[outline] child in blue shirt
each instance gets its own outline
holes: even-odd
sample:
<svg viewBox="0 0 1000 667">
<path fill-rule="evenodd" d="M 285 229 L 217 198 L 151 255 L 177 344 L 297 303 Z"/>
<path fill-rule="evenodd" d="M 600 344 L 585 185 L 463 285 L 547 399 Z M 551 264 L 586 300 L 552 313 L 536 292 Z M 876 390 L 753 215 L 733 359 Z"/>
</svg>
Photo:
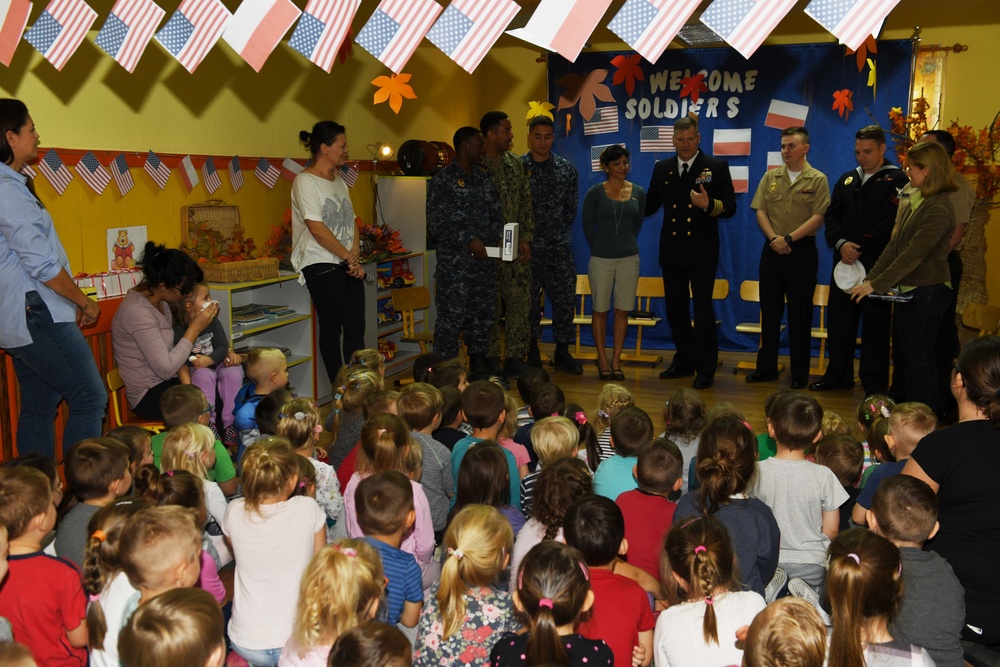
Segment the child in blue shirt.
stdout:
<svg viewBox="0 0 1000 667">
<path fill-rule="evenodd" d="M 477 443 L 486 440 L 495 440 L 506 416 L 504 392 L 498 385 L 488 381 L 478 381 L 470 383 L 462 395 L 462 409 L 466 419 L 473 429 L 473 434 L 458 441 L 453 447 L 451 457 L 452 474 L 454 479 L 458 479 L 461 462 L 468 450 Z M 515 457 L 508 449 L 502 449 L 508 464 L 510 479 L 510 506 L 520 507 L 520 477 Z"/>
<path fill-rule="evenodd" d="M 257 405 L 263 397 L 278 389 L 284 389 L 288 384 L 287 360 L 283 352 L 275 348 L 255 348 L 246 355 L 246 374 L 250 381 L 241 388 L 234 401 L 234 424 L 240 436 L 240 455 L 243 448 L 248 447 L 257 439 L 260 434 L 255 415 Z"/>
<path fill-rule="evenodd" d="M 638 454 L 641 449 L 652 441 L 654 428 L 652 421 L 648 414 L 640 408 L 633 406 L 624 408 L 612 419 L 610 427 L 611 443 L 615 453 L 599 465 L 594 475 L 594 488 L 595 494 L 607 497 L 613 501 L 622 493 L 639 488 L 632 469 L 638 464 Z"/>
</svg>

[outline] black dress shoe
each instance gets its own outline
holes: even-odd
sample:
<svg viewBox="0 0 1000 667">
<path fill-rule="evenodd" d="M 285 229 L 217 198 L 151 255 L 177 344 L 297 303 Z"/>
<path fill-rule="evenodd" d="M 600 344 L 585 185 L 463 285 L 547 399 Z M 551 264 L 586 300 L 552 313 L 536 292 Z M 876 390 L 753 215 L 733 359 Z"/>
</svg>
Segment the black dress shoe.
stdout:
<svg viewBox="0 0 1000 667">
<path fill-rule="evenodd" d="M 853 389 L 853 383 L 850 385 L 837 385 L 833 383 L 824 381 L 818 381 L 808 385 L 808 389 L 812 391 L 840 391 Z"/>
<path fill-rule="evenodd" d="M 745 381 L 748 383 L 760 383 L 774 381 L 778 379 L 781 373 L 780 371 L 772 373 L 764 373 L 760 371 L 755 371 L 746 376 Z"/>
<path fill-rule="evenodd" d="M 695 389 L 706 389 L 711 387 L 714 383 L 714 377 L 705 375 L 698 375 L 693 382 L 692 387 Z"/>
<path fill-rule="evenodd" d="M 694 371 L 689 369 L 684 369 L 672 364 L 665 370 L 660 372 L 659 377 L 661 379 L 670 379 L 690 376 L 694 375 Z"/>
<path fill-rule="evenodd" d="M 792 380 L 790 383 L 790 388 L 794 390 L 802 389 L 806 388 L 808 384 L 808 380 Z"/>
</svg>

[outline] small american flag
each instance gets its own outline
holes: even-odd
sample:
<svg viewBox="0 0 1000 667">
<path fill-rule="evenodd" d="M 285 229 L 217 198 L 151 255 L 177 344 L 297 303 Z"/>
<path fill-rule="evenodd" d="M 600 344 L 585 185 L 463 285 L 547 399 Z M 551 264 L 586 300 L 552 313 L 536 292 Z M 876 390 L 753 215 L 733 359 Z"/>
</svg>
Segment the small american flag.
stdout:
<svg viewBox="0 0 1000 667">
<path fill-rule="evenodd" d="M 95 44 L 111 56 L 129 72 L 133 72 L 138 62 L 152 38 L 157 26 L 165 15 L 165 11 L 152 0 L 117 0 L 103 26 L 96 37 Z"/>
<path fill-rule="evenodd" d="M 701 0 L 627 0 L 618 13 L 608 25 L 609 29 L 617 35 L 650 63 L 655 63 L 666 49 L 690 16 L 699 6 Z"/>
<path fill-rule="evenodd" d="M 74 177 L 73 176 L 54 149 L 50 149 L 38 164 L 39 169 L 46 177 L 57 192 L 61 195 Z"/>
<path fill-rule="evenodd" d="M 231 185 L 234 193 L 244 186 L 244 182 L 241 165 L 239 156 L 234 156 L 229 163 L 229 168 Z"/>
<path fill-rule="evenodd" d="M 115 181 L 120 193 L 123 197 L 133 188 L 134 182 L 132 177 L 124 154 L 120 154 L 114 158 L 110 166 L 111 174 Z"/>
<path fill-rule="evenodd" d="M 88 151 L 77 164 L 77 172 L 85 182 L 99 194 L 102 194 L 107 185 L 111 180 L 111 176 L 108 172 L 100 163 L 92 151 Z"/>
<path fill-rule="evenodd" d="M 182 0 L 181 4 L 161 30 L 155 35 L 155 39 L 189 71 L 193 73 L 219 39 L 231 19 L 232 15 L 220 0 Z"/>
<path fill-rule="evenodd" d="M 39 51 L 57 70 L 61 70 L 83 41 L 97 17 L 97 12 L 82 0 L 53 0 L 36 20 L 31 29 L 25 33 L 24 39 Z"/>
<path fill-rule="evenodd" d="M 309 0 L 303 13 L 289 41 L 289 46 L 329 73 L 339 49 L 349 34 L 351 23 L 361 4 L 361 0 Z"/>
<path fill-rule="evenodd" d="M 21 168 L 21 173 L 31 179 L 35 179 L 37 176 L 37 174 L 33 168 L 30 165 L 26 164 Z"/>
<path fill-rule="evenodd" d="M 171 173 L 171 169 L 159 159 L 159 157 L 151 150 L 147 153 L 147 158 L 143 168 L 157 184 L 161 189 L 164 189 Z"/>
<path fill-rule="evenodd" d="M 382 0 L 358 35 L 356 42 L 363 48 L 374 56 L 396 74 L 401 73 L 406 64 L 443 9 L 435 0 Z"/>
<path fill-rule="evenodd" d="M 642 126 L 640 132 L 640 152 L 668 152 L 674 150 L 673 141 L 673 134 L 674 130 L 672 126 Z"/>
<path fill-rule="evenodd" d="M 593 135 L 611 133 L 615 133 L 619 131 L 619 116 L 617 107 L 597 108 L 590 120 L 584 122 L 584 135 Z"/>
<path fill-rule="evenodd" d="M 614 144 L 607 145 L 599 145 L 591 147 L 591 162 L 592 172 L 599 172 L 603 170 L 600 162 L 600 156 L 605 149 Z"/>
<path fill-rule="evenodd" d="M 221 187 L 221 181 L 214 163 L 214 159 L 210 156 L 205 159 L 202 169 L 202 175 L 204 184 L 209 193 L 212 194 Z"/>
<path fill-rule="evenodd" d="M 272 164 L 265 158 L 261 156 L 254 170 L 255 175 L 269 188 L 273 189 L 279 176 L 281 175 L 281 171 Z"/>
<path fill-rule="evenodd" d="M 426 38 L 470 74 L 474 71 L 484 57 L 519 10 L 519 6 L 512 0 L 453 0 L 428 33 Z"/>
<path fill-rule="evenodd" d="M 877 30 L 894 7 L 898 4 L 899 0 L 812 0 L 805 9 L 805 13 L 810 16 L 852 50 L 856 50 Z"/>
<path fill-rule="evenodd" d="M 357 161 L 343 165 L 340 169 L 341 174 L 347 185 L 352 188 L 355 186 L 359 175 L 359 169 Z"/>
<path fill-rule="evenodd" d="M 795 4 L 796 0 L 716 0 L 702 13 L 700 20 L 746 58 L 749 59 L 757 49 Z"/>
</svg>

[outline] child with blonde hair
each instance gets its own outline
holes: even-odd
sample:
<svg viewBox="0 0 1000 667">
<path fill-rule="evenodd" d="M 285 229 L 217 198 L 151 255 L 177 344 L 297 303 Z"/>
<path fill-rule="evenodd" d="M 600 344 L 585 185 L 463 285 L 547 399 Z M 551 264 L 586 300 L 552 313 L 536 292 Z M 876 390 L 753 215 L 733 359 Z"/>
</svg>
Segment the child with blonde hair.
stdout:
<svg viewBox="0 0 1000 667">
<path fill-rule="evenodd" d="M 610 424 L 615 417 L 623 408 L 635 406 L 634 396 L 624 387 L 613 383 L 609 383 L 604 385 L 599 394 L 597 400 L 598 407 L 591 419 L 597 438 L 597 443 L 599 458 L 598 464 L 613 456 L 615 452 L 611 444 Z"/>
<path fill-rule="evenodd" d="M 122 616 L 129 601 L 137 592 L 122 569 L 119 554 L 119 545 L 123 529 L 130 517 L 149 506 L 147 502 L 137 499 L 117 501 L 100 509 L 91 519 L 88 527 L 90 534 L 86 547 L 82 571 L 84 590 L 88 594 L 87 621 L 90 664 L 96 667 L 115 667 L 119 666 L 118 641 Z"/>
<path fill-rule="evenodd" d="M 399 391 L 381 389 L 370 393 L 362 406 L 363 424 L 375 414 L 397 414 L 396 403 L 398 399 Z M 360 435 L 358 440 L 343 459 L 339 466 L 335 466 L 336 472 L 341 490 L 345 489 L 356 469 L 358 456 L 360 448 Z M 345 537 L 346 533 L 338 534 L 338 537 Z M 414 448 L 415 452 L 420 448 Z"/>
<path fill-rule="evenodd" d="M 504 403 L 505 417 L 497 435 L 497 441 L 500 446 L 511 452 L 514 456 L 520 478 L 522 479 L 528 474 L 530 459 L 527 448 L 513 440 L 519 427 L 518 418 L 518 404 L 513 395 L 505 392 L 504 397 Z"/>
<path fill-rule="evenodd" d="M 342 384 L 335 388 L 331 411 L 326 421 L 325 428 L 332 433 L 333 443 L 328 449 L 330 465 L 337 469 L 359 440 L 361 429 L 365 422 L 363 406 L 372 394 L 383 389 L 383 380 L 376 370 L 360 367 L 348 372 Z"/>
<path fill-rule="evenodd" d="M 375 617 L 385 585 L 382 566 L 378 555 L 372 547 L 362 540 L 341 539 L 319 551 L 311 560 L 302 577 L 293 631 L 281 654 L 279 663 L 281 667 L 326 667 L 331 648 L 335 641 L 348 630 L 366 623 Z"/>
<path fill-rule="evenodd" d="M 180 665 L 195 667 L 222 667 L 226 659 L 226 652 L 222 613 L 210 594 L 197 589 L 183 588 L 164 592 L 136 611 L 122 632 L 120 643 L 121 667 L 173 667 Z"/>
<path fill-rule="evenodd" d="M 689 482 L 689 470 L 697 452 L 701 433 L 706 423 L 705 415 L 706 411 L 705 403 L 698 393 L 686 388 L 678 388 L 668 399 L 663 410 L 663 417 L 666 424 L 664 433 L 660 437 L 667 438 L 675 443 L 680 451 L 683 459 L 682 474 L 683 481 L 682 488 L 687 490 Z"/>
<path fill-rule="evenodd" d="M 440 583 L 432 587 L 420 617 L 414 654 L 414 663 L 417 667 L 460 666 L 472 663 L 482 664 L 488 660 L 488 649 L 503 633 L 516 631 L 521 625 L 515 620 L 512 600 L 508 593 L 498 588 L 498 580 L 509 561 L 513 538 L 509 523 L 495 508 L 472 504 L 459 512 L 448 527 L 443 544 L 447 557 L 443 565 Z"/>
<path fill-rule="evenodd" d="M 806 601 L 793 597 L 786 597 L 773 602 L 757 615 L 749 627 L 745 641 L 743 666 L 748 667 L 824 667 L 826 654 L 827 634 L 826 626 L 817 610 Z"/>
<path fill-rule="evenodd" d="M 533 447 L 538 459 L 538 464 L 535 470 L 522 479 L 520 485 L 520 508 L 525 517 L 530 518 L 533 512 L 534 488 L 544 467 L 564 458 L 574 458 L 578 455 L 579 433 L 573 421 L 565 417 L 552 416 L 539 419 L 534 422 L 531 433 Z"/>
<path fill-rule="evenodd" d="M 185 470 L 203 481 L 205 500 L 210 522 L 220 526 L 227 507 L 226 498 L 218 484 L 208 479 L 207 471 L 215 465 L 216 457 L 214 446 L 215 439 L 210 429 L 200 424 L 190 423 L 172 429 L 164 442 L 163 454 L 161 460 L 161 471 Z M 218 531 L 209 528 L 209 534 L 218 534 Z"/>
<path fill-rule="evenodd" d="M 349 361 L 343 366 L 339 372 L 335 385 L 339 386 L 344 384 L 347 376 L 352 372 L 359 369 L 367 369 L 375 371 L 383 380 L 385 373 L 384 360 L 381 353 L 376 349 L 368 348 L 364 348 L 355 351 L 351 356 Z"/>
<path fill-rule="evenodd" d="M 323 428 L 319 414 L 314 404 L 306 399 L 294 399 L 283 406 L 278 414 L 277 430 L 276 435 L 288 440 L 296 454 L 306 459 L 314 467 L 315 485 L 315 498 L 327 517 L 328 537 L 343 507 L 343 499 L 340 492 L 340 485 L 332 465 L 317 460 L 316 453 Z"/>
<path fill-rule="evenodd" d="M 832 410 L 824 410 L 823 416 L 821 422 L 821 430 L 825 436 L 842 434 L 846 435 L 850 435 L 850 428 L 846 420 L 839 413 Z"/>
<path fill-rule="evenodd" d="M 234 425 L 239 434 L 240 442 L 240 454 L 261 435 L 255 418 L 256 408 L 262 398 L 277 390 L 287 388 L 288 381 L 287 359 L 282 351 L 276 348 L 254 348 L 246 356 L 246 374 L 250 381 L 243 386 L 236 396 L 234 407 Z"/>
<path fill-rule="evenodd" d="M 491 667 L 541 667 L 545 665 L 567 665 L 578 667 L 610 666 L 614 664 L 614 654 L 604 641 L 588 639 L 576 633 L 575 627 L 583 615 L 593 607 L 594 595 L 589 583 L 590 573 L 579 551 L 560 542 L 545 541 L 533 548 L 528 554 L 515 577 L 516 588 L 512 595 L 514 606 L 521 616 L 526 618 L 528 630 L 522 634 L 507 634 L 494 644 L 490 657 Z"/>
<path fill-rule="evenodd" d="M 252 664 L 272 667 L 278 664 L 280 653 L 291 634 L 300 579 L 311 558 L 326 544 L 326 516 L 313 498 L 291 496 L 298 481 L 296 455 L 287 440 L 274 437 L 256 443 L 246 450 L 243 461 L 243 480 L 244 496 L 229 505 L 222 528 L 231 543 L 236 561 L 233 610 L 229 626 L 229 636 L 235 652 Z"/>
<path fill-rule="evenodd" d="M 705 517 L 676 522 L 666 538 L 662 555 L 661 582 L 673 604 L 659 615 L 654 632 L 655 661 L 657 665 L 732 665 L 742 663 L 743 651 L 734 641 L 737 630 L 750 623 L 757 614 L 765 608 L 765 601 L 758 592 L 742 591 L 736 572 L 735 560 L 727 529 L 710 515 Z M 696 627 L 700 627 L 700 633 L 691 632 Z"/>
</svg>

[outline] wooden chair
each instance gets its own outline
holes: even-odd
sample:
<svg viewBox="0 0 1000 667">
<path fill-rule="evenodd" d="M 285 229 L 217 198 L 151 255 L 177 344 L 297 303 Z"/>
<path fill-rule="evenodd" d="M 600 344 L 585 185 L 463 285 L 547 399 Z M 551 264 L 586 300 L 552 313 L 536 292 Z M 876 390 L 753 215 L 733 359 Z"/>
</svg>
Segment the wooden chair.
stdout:
<svg viewBox="0 0 1000 667">
<path fill-rule="evenodd" d="M 427 309 L 430 305 L 430 293 L 427 287 L 421 285 L 394 289 L 391 292 L 392 307 L 396 312 L 401 314 L 403 327 L 401 342 L 414 343 L 418 345 L 422 354 L 426 354 L 428 350 L 428 344 L 433 342 L 434 334 L 430 331 L 416 331 L 417 322 L 414 311 Z"/>
<path fill-rule="evenodd" d="M 755 281 L 748 280 L 742 282 L 740 288 L 740 296 L 743 301 L 750 302 L 759 303 L 760 299 L 759 290 L 759 281 Z M 747 322 L 741 323 L 736 326 L 736 331 L 744 333 L 750 333 L 760 336 L 762 329 L 760 315 L 758 310 L 758 320 L 755 322 Z M 751 371 L 756 370 L 756 365 L 755 361 L 738 361 L 733 370 L 733 374 L 737 374 L 741 370 L 746 370 Z M 778 367 L 779 372 L 784 370 L 784 365 L 779 362 Z"/>
<path fill-rule="evenodd" d="M 124 391 L 125 385 L 116 366 L 109 370 L 106 376 L 107 387 L 110 394 L 112 409 L 113 427 L 128 425 L 139 426 L 148 430 L 155 435 L 166 429 L 162 422 L 143 419 L 131 413 L 128 409 Z"/>
<path fill-rule="evenodd" d="M 810 368 L 810 374 L 817 375 L 824 375 L 826 367 L 826 342 L 828 338 L 827 324 L 825 318 L 825 312 L 829 302 L 830 285 L 817 285 L 814 292 L 813 306 L 819 308 L 819 320 L 818 327 L 811 328 L 811 337 L 820 341 L 819 354 L 817 364 L 815 367 Z"/>
<path fill-rule="evenodd" d="M 1000 307 L 990 305 L 974 303 L 970 303 L 966 307 L 962 314 L 962 323 L 964 327 L 978 330 L 977 337 L 992 334 L 996 334 L 1000 328 Z"/>
<path fill-rule="evenodd" d="M 586 309 L 586 297 L 591 295 L 591 288 L 588 274 L 577 274 L 576 295 L 580 298 L 573 322 L 576 329 L 576 344 L 574 356 L 578 359 L 596 360 L 596 352 L 583 352 L 581 348 L 581 338 L 582 326 L 591 324 L 591 314 Z M 662 361 L 662 355 L 643 353 L 641 347 L 643 327 L 658 325 L 662 318 L 630 318 L 627 323 L 638 327 L 635 350 L 622 354 L 622 360 L 649 363 L 654 367 Z M 659 277 L 640 277 L 637 289 L 638 310 L 650 311 L 653 298 L 663 298 L 663 282 Z"/>
</svg>

